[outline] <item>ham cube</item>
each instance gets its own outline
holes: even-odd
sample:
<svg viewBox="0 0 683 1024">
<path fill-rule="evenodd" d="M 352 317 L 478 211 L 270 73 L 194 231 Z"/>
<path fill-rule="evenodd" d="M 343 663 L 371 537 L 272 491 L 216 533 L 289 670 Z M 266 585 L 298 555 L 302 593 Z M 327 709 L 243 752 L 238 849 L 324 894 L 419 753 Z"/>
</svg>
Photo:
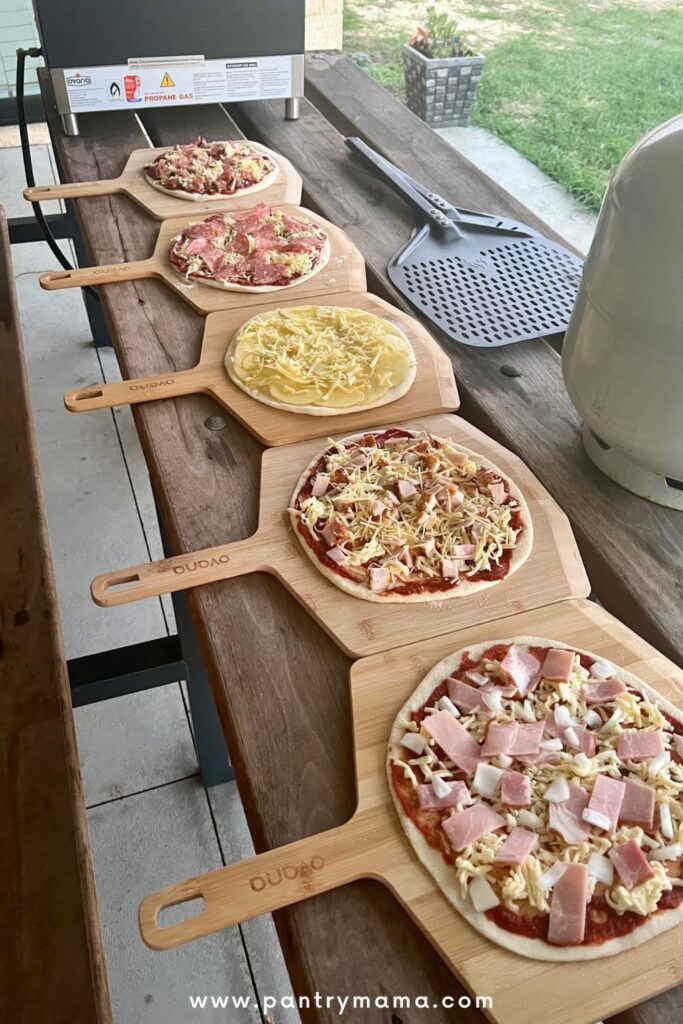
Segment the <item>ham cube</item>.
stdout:
<svg viewBox="0 0 683 1024">
<path fill-rule="evenodd" d="M 443 710 L 425 718 L 422 724 L 424 728 L 453 763 L 463 771 L 473 773 L 481 758 L 481 747 L 470 734 L 453 716 L 448 710 Z"/>
<path fill-rule="evenodd" d="M 504 503 L 506 496 L 506 490 L 504 482 L 496 482 L 488 485 L 488 489 L 492 502 L 496 505 L 500 505 Z"/>
<path fill-rule="evenodd" d="M 502 778 L 501 787 L 501 801 L 506 807 L 515 808 L 524 808 L 530 806 L 531 798 L 531 786 L 530 779 L 521 773 L 513 770 L 506 770 Z"/>
<path fill-rule="evenodd" d="M 557 945 L 578 945 L 582 943 L 585 931 L 588 873 L 586 864 L 568 863 L 553 889 L 549 917 L 548 941 Z"/>
<path fill-rule="evenodd" d="M 651 878 L 655 876 L 652 868 L 635 839 L 631 839 L 626 842 L 609 850 L 608 855 L 614 866 L 624 887 L 630 890 Z"/>
<path fill-rule="evenodd" d="M 431 783 L 417 785 L 417 791 L 418 806 L 422 810 L 446 809 L 460 804 L 464 807 L 472 804 L 472 798 L 466 784 L 461 781 L 445 783 L 451 786 L 450 791 L 445 797 L 437 797 L 434 788 Z"/>
<path fill-rule="evenodd" d="M 570 795 L 568 800 L 562 803 L 550 803 L 549 808 L 549 827 L 558 833 L 567 843 L 572 844 L 583 842 L 590 833 L 590 826 L 582 820 L 582 814 L 588 803 L 588 794 L 580 785 L 569 783 Z"/>
<path fill-rule="evenodd" d="M 461 544 L 459 545 L 455 545 L 453 551 L 455 559 L 469 559 L 475 552 L 475 545 L 471 544 Z"/>
<path fill-rule="evenodd" d="M 619 737 L 617 753 L 621 759 L 634 761 L 653 758 L 664 750 L 661 732 L 657 731 L 626 730 Z"/>
<path fill-rule="evenodd" d="M 538 754 L 545 727 L 545 721 L 541 719 L 533 723 L 518 723 L 516 733 L 510 749 L 508 753 L 514 757 L 523 755 L 526 756 Z"/>
<path fill-rule="evenodd" d="M 596 704 L 605 704 L 614 700 L 621 694 L 626 692 L 626 686 L 622 681 L 614 677 L 604 679 L 599 679 L 585 684 L 582 694 L 585 702 L 589 705 Z"/>
<path fill-rule="evenodd" d="M 491 722 L 488 727 L 481 753 L 483 757 L 494 757 L 501 754 L 509 754 L 512 745 L 517 731 L 517 724 L 514 722 L 501 723 L 497 722 Z"/>
<path fill-rule="evenodd" d="M 619 821 L 630 825 L 639 825 L 649 829 L 653 824 L 656 793 L 652 787 L 634 778 L 627 778 L 625 782 L 625 791 L 619 815 Z"/>
<path fill-rule="evenodd" d="M 467 460 L 467 456 L 464 452 L 456 451 L 447 451 L 445 454 L 448 461 L 456 467 L 460 467 L 464 466 Z"/>
<path fill-rule="evenodd" d="M 542 673 L 542 678 L 552 681 L 569 681 L 572 673 L 574 662 L 574 652 L 563 649 L 550 649 L 547 653 L 543 664 Z"/>
<path fill-rule="evenodd" d="M 442 563 L 442 577 L 445 579 L 453 579 L 458 578 L 460 571 L 459 563 L 455 560 L 449 559 L 444 559 Z"/>
<path fill-rule="evenodd" d="M 519 649 L 512 644 L 501 663 L 501 669 L 510 683 L 515 685 L 519 694 L 523 696 L 537 686 L 541 676 L 541 665 L 537 658 L 530 654 Z"/>
<path fill-rule="evenodd" d="M 449 678 L 448 683 L 449 698 L 464 712 L 469 713 L 482 706 L 482 691 L 459 680 Z"/>
<path fill-rule="evenodd" d="M 407 501 L 414 497 L 418 493 L 413 483 L 409 480 L 399 479 L 397 482 L 397 489 L 398 497 L 403 501 Z"/>
<path fill-rule="evenodd" d="M 330 476 L 326 474 L 317 473 L 314 479 L 311 493 L 313 497 L 319 497 L 325 494 L 329 487 L 330 483 Z"/>
<path fill-rule="evenodd" d="M 454 849 L 458 851 L 463 849 L 483 836 L 496 831 L 506 825 L 505 819 L 491 808 L 487 803 L 478 802 L 464 810 L 453 815 L 444 822 L 442 827 Z"/>
<path fill-rule="evenodd" d="M 513 827 L 508 836 L 494 858 L 493 863 L 511 866 L 521 866 L 536 847 L 539 839 L 538 834 L 519 827 Z"/>
<path fill-rule="evenodd" d="M 335 546 L 326 552 L 327 557 L 337 564 L 340 565 L 345 565 L 348 560 L 348 555 L 343 549 L 338 546 Z"/>
<path fill-rule="evenodd" d="M 373 592 L 383 592 L 389 587 L 390 581 L 390 575 L 388 569 L 384 567 L 373 567 L 369 569 L 370 581 L 370 590 Z"/>
<path fill-rule="evenodd" d="M 588 810 L 603 817 L 609 823 L 605 830 L 613 832 L 616 830 L 620 812 L 626 788 L 625 783 L 602 774 L 596 777 L 594 787 L 588 805 Z"/>
<path fill-rule="evenodd" d="M 682 760 L 683 758 L 683 735 L 678 733 L 674 733 L 672 737 L 674 746 L 674 750 Z"/>
</svg>

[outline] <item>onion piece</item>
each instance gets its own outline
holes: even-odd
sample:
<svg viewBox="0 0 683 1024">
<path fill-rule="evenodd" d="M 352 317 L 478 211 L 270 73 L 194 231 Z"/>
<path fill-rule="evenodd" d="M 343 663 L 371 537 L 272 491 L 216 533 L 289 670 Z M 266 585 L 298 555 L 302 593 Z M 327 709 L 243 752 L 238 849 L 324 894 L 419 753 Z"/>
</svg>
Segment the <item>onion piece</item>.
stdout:
<svg viewBox="0 0 683 1024">
<path fill-rule="evenodd" d="M 473 879 L 469 884 L 468 891 L 473 906 L 476 912 L 482 913 L 499 905 L 500 902 L 493 888 L 484 876 L 480 876 Z"/>
<path fill-rule="evenodd" d="M 401 741 L 401 745 L 412 751 L 418 755 L 424 753 L 426 745 L 424 737 L 420 733 L 406 732 Z"/>
<path fill-rule="evenodd" d="M 461 717 L 459 709 L 455 705 L 448 696 L 442 696 L 437 703 L 438 710 L 446 710 L 452 714 L 456 719 Z"/>
<path fill-rule="evenodd" d="M 590 770 L 591 766 L 591 761 L 583 751 L 581 751 L 575 755 L 573 759 L 576 767 L 581 771 L 585 772 Z"/>
<path fill-rule="evenodd" d="M 589 708 L 583 716 L 583 723 L 590 728 L 598 728 L 602 723 L 602 719 L 598 712 L 593 709 Z"/>
<path fill-rule="evenodd" d="M 570 726 L 571 727 L 566 728 L 564 735 L 567 742 L 573 747 L 577 749 L 580 748 L 581 745 L 578 734 L 574 728 Z"/>
<path fill-rule="evenodd" d="M 616 669 L 607 662 L 601 659 L 597 659 L 590 667 L 590 674 L 593 679 L 608 679 L 616 674 Z"/>
<path fill-rule="evenodd" d="M 607 816 L 598 811 L 587 807 L 582 813 L 582 819 L 591 825 L 605 831 L 611 831 L 611 821 Z"/>
<path fill-rule="evenodd" d="M 542 830 L 544 827 L 544 823 L 542 818 L 531 811 L 527 809 L 521 809 L 518 814 L 517 818 L 518 824 L 535 830 Z"/>
<path fill-rule="evenodd" d="M 653 778 L 665 767 L 668 765 L 671 759 L 669 751 L 663 751 L 651 759 L 648 766 L 648 777 Z"/>
<path fill-rule="evenodd" d="M 438 800 L 446 797 L 451 793 L 452 785 L 448 783 L 439 776 L 433 774 L 432 777 L 431 782 L 434 793 Z"/>
<path fill-rule="evenodd" d="M 531 703 L 527 698 L 520 707 L 520 716 L 525 722 L 532 723 L 536 722 L 536 717 L 535 712 Z"/>
<path fill-rule="evenodd" d="M 674 839 L 674 830 L 672 818 L 668 802 L 664 800 L 659 807 L 660 830 L 665 839 Z"/>
<path fill-rule="evenodd" d="M 660 847 L 649 852 L 647 856 L 649 860 L 661 861 L 668 860 L 676 860 L 683 855 L 683 842 L 678 842 L 668 846 Z"/>
<path fill-rule="evenodd" d="M 611 861 L 606 857 L 598 853 L 594 853 L 589 857 L 588 864 L 588 874 L 594 877 L 599 881 L 608 886 L 612 884 L 614 877 L 614 867 Z"/>
<path fill-rule="evenodd" d="M 544 750 L 553 751 L 561 751 L 563 748 L 562 740 L 558 737 L 554 737 L 540 742 L 540 748 Z"/>
<path fill-rule="evenodd" d="M 559 728 L 564 729 L 571 727 L 575 724 L 574 720 L 571 715 L 568 708 L 564 705 L 557 705 L 554 711 L 555 723 Z"/>
<path fill-rule="evenodd" d="M 502 778 L 503 771 L 492 765 L 480 762 L 476 769 L 472 786 L 473 791 L 477 792 L 482 796 L 489 799 L 494 796 Z"/>
<path fill-rule="evenodd" d="M 467 678 L 478 686 L 482 686 L 490 681 L 489 677 L 485 674 L 474 671 L 469 671 L 465 673 Z"/>
<path fill-rule="evenodd" d="M 568 781 L 564 776 L 558 776 L 547 788 L 544 795 L 544 800 L 555 803 L 562 803 L 568 800 L 570 796 L 570 791 Z"/>
<path fill-rule="evenodd" d="M 496 714 L 502 709 L 502 695 L 499 688 L 482 693 L 483 702 L 490 711 Z"/>
<path fill-rule="evenodd" d="M 509 755 L 503 753 L 498 755 L 498 762 L 502 768 L 507 769 L 511 767 L 513 763 L 513 758 Z"/>
<path fill-rule="evenodd" d="M 537 879 L 537 885 L 542 891 L 546 892 L 553 888 L 564 873 L 566 867 L 566 863 L 557 861 Z"/>
</svg>

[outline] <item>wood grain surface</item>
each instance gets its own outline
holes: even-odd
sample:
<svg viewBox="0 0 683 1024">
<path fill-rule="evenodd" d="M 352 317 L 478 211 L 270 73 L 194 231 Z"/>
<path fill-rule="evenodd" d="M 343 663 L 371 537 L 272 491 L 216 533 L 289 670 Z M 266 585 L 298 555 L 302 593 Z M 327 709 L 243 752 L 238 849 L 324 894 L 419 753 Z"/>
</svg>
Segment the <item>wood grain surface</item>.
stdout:
<svg viewBox="0 0 683 1024">
<path fill-rule="evenodd" d="M 313 297 L 331 299 L 335 294 L 366 290 L 364 261 L 358 250 L 336 226 L 317 215 L 298 206 L 287 206 L 283 204 L 277 208 L 294 216 L 302 216 L 314 222 L 326 232 L 329 242 L 329 257 L 326 264 L 308 279 L 279 289 L 255 293 L 208 286 L 197 280 L 188 280 L 174 269 L 169 260 L 168 254 L 174 240 L 188 225 L 198 219 L 191 216 L 166 220 L 161 224 L 153 252 L 148 258 L 72 270 L 51 271 L 40 275 L 40 286 L 47 290 L 114 284 L 148 278 L 158 278 L 179 295 L 198 312 L 206 314 L 222 310 L 249 309 L 269 303 L 275 294 L 296 296 L 296 301 L 305 301 Z"/>
<path fill-rule="evenodd" d="M 190 591 L 187 598 L 218 705 L 256 850 L 264 851 L 342 824 L 354 811 L 351 723 L 347 681 L 349 660 L 272 575 L 258 574 Z M 375 881 L 361 880 L 274 914 L 295 990 L 302 994 L 360 992 L 373 998 L 395 992 L 412 999 L 426 993 L 432 1003 L 464 993 L 455 978 L 385 886 Z M 173 551 L 189 551 L 248 536 L 256 528 L 261 445 L 235 419 L 219 432 L 206 426 L 220 407 L 208 396 L 182 398 L 133 407 L 157 502 Z M 523 379 L 503 378 L 498 360 L 473 373 L 471 357 L 466 356 L 468 414 L 527 459 L 571 511 L 583 537 L 592 537 L 589 494 L 577 501 L 563 482 L 568 463 L 584 463 L 572 412 L 551 401 L 560 392 L 558 360 L 544 343 L 531 343 L 512 350 Z M 300 122 L 283 123 L 281 108 L 259 102 L 247 108 L 274 137 L 273 147 L 290 151 L 297 166 L 307 171 L 307 203 L 314 193 L 341 214 L 340 222 L 357 240 L 363 232 L 373 264 L 373 288 L 387 295 L 380 249 L 402 245 L 411 223 L 405 209 L 367 177 L 346 171 L 350 158 L 338 132 L 307 102 Z M 122 372 L 128 378 L 176 372 L 197 362 L 204 321 L 159 282 L 147 279 L 101 290 L 102 303 Z M 447 195 L 469 206 L 506 214 L 538 226 L 538 221 L 453 150 L 429 133 L 433 146 L 428 158 L 419 144 L 427 129 L 385 94 L 385 123 L 375 127 L 381 147 L 383 132 L 403 133 L 403 148 L 420 178 L 435 162 L 449 174 Z M 136 117 L 126 111 L 82 119 L 80 137 L 65 138 L 53 113 L 50 89 L 41 75 L 57 158 L 65 180 L 86 180 L 120 175 L 126 154 L 146 143 Z M 108 263 L 148 256 L 156 240 L 157 226 L 123 195 L 79 200 L 75 207 L 92 262 Z M 239 135 L 235 122 L 217 105 L 141 111 L 141 120 L 154 145 L 168 145 L 195 132 L 214 137 Z M 670 994 L 620 1016 L 619 1024 L 672 1024 L 680 1018 L 680 998 Z M 650 588 L 646 589 L 644 622 L 666 624 L 653 633 L 678 653 L 682 645 L 674 610 L 649 609 Z M 619 509 L 619 489 L 595 472 L 597 530 L 604 527 L 606 502 Z M 624 570 L 611 573 L 615 603 L 624 606 L 645 570 L 637 565 L 632 583 Z M 339 1024 L 336 1011 L 324 1008 L 302 1012 L 306 1024 Z M 260 710 L 264 681 L 269 680 L 269 712 L 278 723 L 277 734 L 264 727 Z M 656 550 L 663 551 L 667 532 L 656 524 L 656 508 L 647 527 Z M 377 100 L 372 82 L 362 79 L 370 119 L 376 118 Z M 430 1024 L 453 1022 L 453 1011 L 441 1007 L 429 1013 Z M 482 1024 L 483 1016 L 475 1009 L 461 1009 L 457 1021 Z M 424 1016 L 402 1010 L 391 1024 L 412 1024 Z M 377 1011 L 357 1011 L 358 1024 L 377 1024 Z M 657 558 L 646 549 L 643 566 L 650 569 Z M 625 523 L 616 523 L 620 538 L 631 535 Z M 462 180 L 467 195 L 453 193 Z M 670 607 L 674 589 L 665 581 Z M 631 544 L 636 558 L 643 545 Z M 343 210 L 337 193 L 345 191 Z M 383 240 L 373 244 L 372 230 Z"/>
<path fill-rule="evenodd" d="M 168 146 L 145 148 L 131 153 L 120 175 L 114 179 L 60 183 L 26 188 L 23 194 L 26 201 L 39 202 L 60 199 L 75 199 L 119 193 L 125 195 L 140 205 L 145 211 L 158 220 L 248 209 L 258 202 L 300 205 L 302 184 L 300 176 L 289 160 L 274 153 L 265 146 L 261 146 L 278 164 L 278 175 L 269 185 L 254 192 L 217 197 L 211 200 L 201 201 L 181 199 L 171 191 L 163 192 L 150 185 L 144 177 L 144 167 L 165 152 Z M 185 137 L 178 144 L 191 141 Z"/>
<path fill-rule="evenodd" d="M 99 575 L 92 583 L 92 593 L 97 604 L 109 607 L 257 572 L 271 572 L 297 597 L 309 614 L 351 656 L 363 656 L 450 631 L 456 623 L 463 627 L 574 597 L 586 597 L 590 588 L 565 516 L 521 462 L 459 417 L 440 415 L 398 424 L 403 428 L 426 431 L 447 438 L 491 461 L 521 489 L 533 524 L 533 550 L 524 564 L 499 584 L 470 595 L 414 604 L 395 604 L 365 601 L 342 591 L 323 576 L 302 549 L 291 528 L 287 512 L 295 486 L 305 468 L 330 445 L 327 436 L 267 451 L 263 456 L 258 529 L 247 539 Z"/>
<path fill-rule="evenodd" d="M 5 215 L 0 206 L 0 523 L 0 852 L 2 939 L 0 946 L 0 1019 L 15 1024 L 107 1024 L 112 1021 L 100 933 L 68 680 L 62 642 L 24 362 Z"/>
<path fill-rule="evenodd" d="M 73 389 L 64 396 L 65 405 L 72 413 L 199 393 L 209 394 L 231 413 L 265 445 L 278 446 L 318 436 L 322 430 L 330 434 L 342 431 L 350 432 L 380 423 L 457 410 L 459 399 L 451 362 L 423 326 L 415 319 L 371 293 L 355 292 L 335 294 L 334 305 L 367 310 L 385 318 L 399 327 L 411 342 L 417 362 L 416 378 L 408 393 L 400 399 L 375 409 L 320 417 L 273 408 L 255 399 L 233 383 L 224 368 L 225 351 L 232 336 L 254 313 L 250 308 L 211 314 L 207 318 L 198 365 L 191 369 L 86 388 Z M 292 307 L 295 303 L 275 300 L 259 307 L 259 314 L 273 309 Z"/>
<path fill-rule="evenodd" d="M 543 1024 L 588 1024 L 674 986 L 683 979 L 683 963 L 676 929 L 665 933 L 612 959 L 561 964 L 536 961 L 521 957 L 497 946 L 472 929 L 451 906 L 415 856 L 395 813 L 386 777 L 386 745 L 397 712 L 434 664 L 454 651 L 470 645 L 525 635 L 539 636 L 592 651 L 642 678 L 683 709 L 683 672 L 594 603 L 571 601 L 466 629 L 356 662 L 351 669 L 351 692 L 358 803 L 348 823 L 239 863 L 169 886 L 145 899 L 140 908 L 141 933 L 152 949 L 167 949 L 366 876 L 381 880 L 404 905 L 472 995 L 490 995 L 493 1005 L 486 1013 L 496 1024 L 537 1024 L 541 1004 Z M 159 926 L 158 917 L 163 908 L 199 898 L 204 902 L 200 913 L 168 927 Z M 604 983 L 607 971 L 612 983 Z"/>
</svg>

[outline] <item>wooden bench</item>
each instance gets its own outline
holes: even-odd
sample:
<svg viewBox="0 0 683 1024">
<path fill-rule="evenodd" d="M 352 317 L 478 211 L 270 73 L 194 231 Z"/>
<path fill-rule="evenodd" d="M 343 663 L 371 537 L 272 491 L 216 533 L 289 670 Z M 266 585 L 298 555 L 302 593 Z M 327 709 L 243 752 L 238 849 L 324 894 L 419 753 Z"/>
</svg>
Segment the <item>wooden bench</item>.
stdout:
<svg viewBox="0 0 683 1024">
<path fill-rule="evenodd" d="M 13 1024 L 106 1024 L 112 1020 L 101 940 L 74 728 L 30 408 L 5 214 L 0 206 L 0 820 L 0 872 L 3 894 L 1 913 L 3 937 L 0 952 L 0 1017 Z"/>
</svg>

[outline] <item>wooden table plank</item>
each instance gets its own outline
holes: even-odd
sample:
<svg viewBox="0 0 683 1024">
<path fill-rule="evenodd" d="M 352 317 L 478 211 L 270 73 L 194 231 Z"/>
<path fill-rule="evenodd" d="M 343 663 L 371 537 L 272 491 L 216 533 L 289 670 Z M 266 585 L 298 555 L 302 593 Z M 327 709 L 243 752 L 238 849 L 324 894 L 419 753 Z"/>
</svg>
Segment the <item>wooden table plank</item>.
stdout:
<svg viewBox="0 0 683 1024">
<path fill-rule="evenodd" d="M 2 879 L 2 945 L 0 951 L 0 1017 L 15 1024 L 106 1024 L 112 1020 L 100 933 L 67 672 L 62 642 L 20 332 L 6 220 L 0 207 L 0 517 L 0 875 Z"/>
<path fill-rule="evenodd" d="M 190 592 L 190 608 L 219 709 L 256 850 L 264 850 L 342 823 L 355 809 L 348 685 L 349 661 L 272 576 L 258 575 Z M 356 992 L 374 997 L 388 992 L 433 997 L 463 993 L 428 941 L 415 930 L 392 896 L 377 883 L 363 882 L 276 914 L 276 923 L 294 985 L 300 994 Z M 210 414 L 226 414 L 210 398 L 195 396 L 176 401 L 153 403 L 133 410 L 161 515 L 172 547 L 180 552 L 246 536 L 255 529 L 260 445 L 233 419 L 222 432 L 208 430 L 204 424 Z M 122 371 L 131 376 L 189 367 L 196 357 L 202 320 L 166 289 L 147 281 L 108 286 L 99 290 Z M 81 119 L 81 136 L 65 139 L 54 120 L 50 128 L 67 175 L 78 180 L 118 173 L 130 149 L 140 147 L 142 136 L 132 116 L 127 141 L 120 138 L 125 126 L 116 123 L 116 143 L 107 151 L 108 115 Z M 114 196 L 77 202 L 88 249 L 96 262 L 118 245 L 131 259 L 148 245 L 154 222 L 127 200 Z M 143 118 L 157 145 L 189 137 L 184 113 L 175 129 L 171 110 Z M 198 113 L 193 131 L 211 136 L 216 129 L 216 108 L 205 125 Z M 336 1012 L 322 1008 L 303 1017 L 325 1024 L 339 1021 Z M 376 1021 L 376 1012 L 360 1010 L 354 1020 Z M 434 1024 L 451 1019 L 446 1010 L 433 1013 Z M 479 1014 L 463 1010 L 462 1022 L 482 1020 Z"/>
<path fill-rule="evenodd" d="M 490 350 L 454 345 L 442 339 L 451 357 L 462 394 L 461 414 L 521 456 L 569 515 L 596 594 L 607 608 L 679 664 L 683 666 L 683 618 L 679 613 L 680 574 L 683 563 L 683 518 L 675 511 L 654 505 L 618 487 L 591 464 L 581 447 L 579 419 L 565 392 L 558 355 L 542 340 Z M 408 208 L 351 157 L 339 134 L 311 103 L 303 103 L 301 120 L 285 123 L 277 103 L 258 103 L 231 110 L 246 134 L 265 141 L 295 161 L 304 179 L 304 201 L 346 230 L 365 255 L 374 289 L 409 309 L 385 276 L 387 260 L 406 240 L 415 221 Z M 370 144 L 455 203 L 518 218 L 543 229 L 542 223 L 456 152 L 345 57 L 326 55 L 324 59 L 307 59 L 309 90 L 343 129 L 366 137 Z M 518 377 L 503 376 L 501 366 L 514 365 Z"/>
</svg>

